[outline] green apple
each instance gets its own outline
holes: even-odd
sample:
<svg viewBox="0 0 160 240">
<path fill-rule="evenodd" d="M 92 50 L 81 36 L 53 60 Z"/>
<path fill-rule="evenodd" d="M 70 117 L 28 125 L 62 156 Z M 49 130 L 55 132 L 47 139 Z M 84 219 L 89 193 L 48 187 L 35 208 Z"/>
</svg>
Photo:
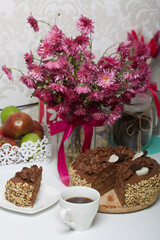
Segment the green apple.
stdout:
<svg viewBox="0 0 160 240">
<path fill-rule="evenodd" d="M 29 133 L 25 134 L 22 138 L 20 142 L 20 146 L 23 145 L 21 144 L 25 142 L 32 141 L 34 143 L 36 143 L 38 140 L 41 141 L 41 139 L 37 134 L 33 133 Z"/>
<path fill-rule="evenodd" d="M 28 142 L 29 141 L 33 141 L 31 142 L 36 143 L 38 140 L 41 141 L 41 138 L 35 133 L 27 133 L 27 134 L 23 136 L 20 142 L 20 148 L 22 144 Z M 37 154 L 41 151 L 40 150 L 36 150 L 38 151 L 32 155 L 32 156 L 28 158 L 28 161 L 32 159 L 34 159 L 35 154 Z"/>
<path fill-rule="evenodd" d="M 5 107 L 1 112 L 1 118 L 2 124 L 4 124 L 7 118 L 12 114 L 16 112 L 20 112 L 20 111 L 16 106 L 12 105 Z"/>
</svg>

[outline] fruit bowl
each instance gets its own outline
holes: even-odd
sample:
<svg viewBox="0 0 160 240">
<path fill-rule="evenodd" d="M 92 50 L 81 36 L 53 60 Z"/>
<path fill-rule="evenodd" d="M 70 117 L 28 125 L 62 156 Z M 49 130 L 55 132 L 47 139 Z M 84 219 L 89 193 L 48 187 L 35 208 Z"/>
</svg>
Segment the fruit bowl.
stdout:
<svg viewBox="0 0 160 240">
<path fill-rule="evenodd" d="M 52 150 L 52 144 L 50 144 L 48 139 L 45 134 L 43 138 L 40 142 L 39 140 L 35 143 L 31 142 L 33 141 L 24 142 L 20 147 L 16 146 L 12 146 L 11 144 L 7 143 L 3 144 L 0 148 L 0 166 L 8 165 L 12 164 L 25 163 L 34 163 L 41 162 L 47 163 L 51 160 Z"/>
<path fill-rule="evenodd" d="M 52 156 L 52 147 L 50 135 L 48 126 L 39 122 L 39 121 L 35 120 L 28 114 L 20 110 L 16 107 L 12 105 L 6 107 L 1 111 L 0 115 L 0 119 L 2 123 L 2 126 L 0 126 L 0 166 L 11 165 L 21 163 L 38 164 L 38 162 L 42 163 L 42 162 L 46 163 L 50 161 Z"/>
</svg>

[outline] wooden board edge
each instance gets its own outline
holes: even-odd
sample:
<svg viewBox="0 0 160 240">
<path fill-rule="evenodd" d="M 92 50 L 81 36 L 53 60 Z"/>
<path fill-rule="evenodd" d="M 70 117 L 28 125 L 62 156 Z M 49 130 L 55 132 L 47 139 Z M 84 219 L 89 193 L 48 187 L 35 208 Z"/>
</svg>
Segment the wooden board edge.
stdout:
<svg viewBox="0 0 160 240">
<path fill-rule="evenodd" d="M 112 190 L 108 192 L 102 196 L 101 197 L 98 212 L 101 213 L 130 213 L 139 211 L 147 208 L 154 204 L 157 200 L 158 197 L 152 202 L 150 204 L 144 205 L 138 205 L 129 207 L 125 206 L 122 206 L 118 199 L 118 198 L 113 188 Z M 110 202 L 111 201 L 107 201 L 109 196 L 112 196 L 114 201 Z M 102 198 L 105 198 L 106 200 L 106 202 L 102 201 L 101 202 Z"/>
</svg>

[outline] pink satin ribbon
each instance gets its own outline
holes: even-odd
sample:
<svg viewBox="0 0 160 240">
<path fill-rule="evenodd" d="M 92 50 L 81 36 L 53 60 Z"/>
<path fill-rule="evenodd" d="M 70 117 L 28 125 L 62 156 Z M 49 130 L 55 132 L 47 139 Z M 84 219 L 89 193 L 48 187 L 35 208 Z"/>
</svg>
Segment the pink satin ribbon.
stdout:
<svg viewBox="0 0 160 240">
<path fill-rule="evenodd" d="M 67 186 L 69 185 L 69 176 L 65 159 L 65 155 L 64 144 L 65 140 L 67 140 L 72 132 L 78 124 L 74 123 L 68 123 L 65 121 L 61 121 L 54 123 L 50 124 L 50 131 L 51 135 L 57 134 L 61 132 L 64 132 L 62 140 L 59 148 L 58 155 L 58 169 L 59 175 L 63 183 Z M 84 152 L 88 149 L 90 149 L 93 133 L 93 127 L 96 126 L 101 126 L 105 123 L 92 121 L 91 122 L 82 124 L 83 130 L 84 128 L 85 137 L 82 148 L 82 152 Z"/>
<path fill-rule="evenodd" d="M 157 95 L 155 91 L 157 90 L 157 85 L 153 83 L 152 83 L 149 88 L 149 89 L 152 94 L 155 104 L 157 112 L 157 117 L 160 117 L 160 103 Z"/>
</svg>

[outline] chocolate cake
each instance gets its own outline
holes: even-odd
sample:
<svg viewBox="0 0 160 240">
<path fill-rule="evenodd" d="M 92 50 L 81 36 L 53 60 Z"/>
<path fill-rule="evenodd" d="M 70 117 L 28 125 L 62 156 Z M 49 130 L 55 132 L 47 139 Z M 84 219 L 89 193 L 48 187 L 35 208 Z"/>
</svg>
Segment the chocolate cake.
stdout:
<svg viewBox="0 0 160 240">
<path fill-rule="evenodd" d="M 35 165 L 34 165 L 29 168 L 25 167 L 19 172 L 16 173 L 14 177 L 7 181 L 6 188 L 5 196 L 7 200 L 18 206 L 25 207 L 33 207 L 35 201 L 40 188 L 42 176 L 42 167 L 39 168 Z"/>
<path fill-rule="evenodd" d="M 129 147 L 123 146 L 114 147 L 110 146 L 106 148 L 102 148 L 98 147 L 93 150 L 87 150 L 86 153 L 82 153 L 79 157 L 77 157 L 71 165 L 69 169 L 70 179 L 70 186 L 81 185 L 85 185 L 94 188 L 99 191 L 102 196 L 110 190 L 114 189 L 119 200 L 122 206 L 126 206 L 128 207 L 140 205 L 150 205 L 156 199 L 160 192 L 160 165 L 154 160 L 147 156 L 146 157 L 146 152 L 137 153 Z"/>
</svg>

